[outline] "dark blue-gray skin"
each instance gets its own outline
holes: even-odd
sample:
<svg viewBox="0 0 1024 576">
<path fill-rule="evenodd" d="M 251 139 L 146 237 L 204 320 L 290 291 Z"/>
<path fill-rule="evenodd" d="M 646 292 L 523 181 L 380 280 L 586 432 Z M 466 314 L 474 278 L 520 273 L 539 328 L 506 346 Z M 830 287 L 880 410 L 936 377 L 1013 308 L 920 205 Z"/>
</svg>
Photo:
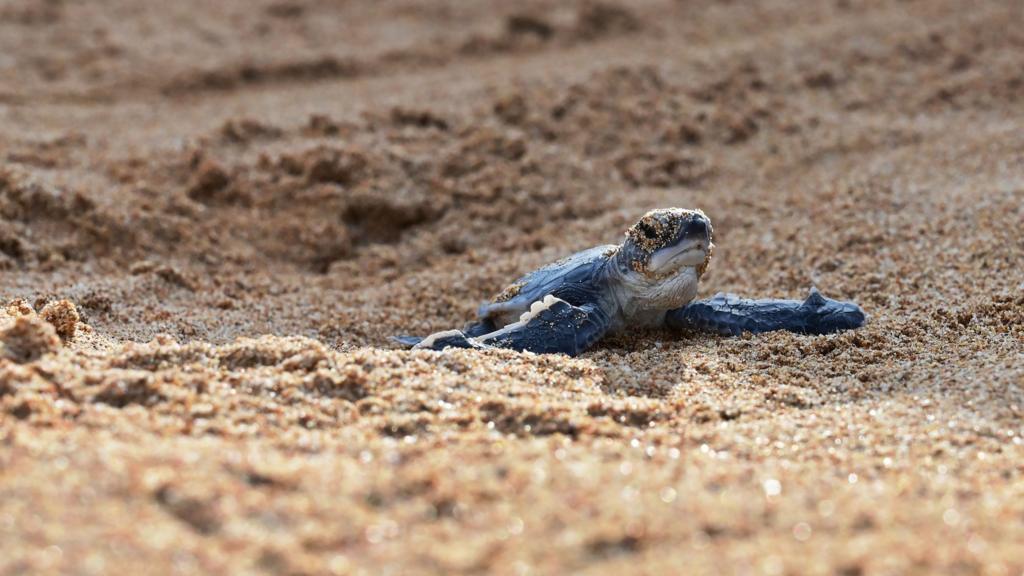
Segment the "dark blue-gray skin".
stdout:
<svg viewBox="0 0 1024 576">
<path fill-rule="evenodd" d="M 478 310 L 478 319 L 461 330 L 442 331 L 425 337 L 397 336 L 396 341 L 416 349 L 473 348 L 506 348 L 537 353 L 561 353 L 576 357 L 607 334 L 635 328 L 662 327 L 677 330 L 707 330 L 724 336 L 784 330 L 805 334 L 825 334 L 862 327 L 866 316 L 856 304 L 824 298 L 815 288 L 804 301 L 767 299 L 753 300 L 722 293 L 706 300 L 694 301 L 699 280 L 707 267 L 713 250 L 711 222 L 702 211 L 673 208 L 650 211 L 627 231 L 622 245 L 597 246 L 553 263 L 523 276 Z"/>
</svg>

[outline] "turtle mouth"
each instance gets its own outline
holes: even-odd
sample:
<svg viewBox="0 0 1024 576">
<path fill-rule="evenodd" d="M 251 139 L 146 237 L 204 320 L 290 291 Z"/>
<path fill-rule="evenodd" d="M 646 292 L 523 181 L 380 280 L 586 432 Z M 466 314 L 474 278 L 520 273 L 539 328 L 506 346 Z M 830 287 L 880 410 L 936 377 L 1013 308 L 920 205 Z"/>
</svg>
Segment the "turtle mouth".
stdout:
<svg viewBox="0 0 1024 576">
<path fill-rule="evenodd" d="M 673 246 L 666 247 L 656 251 L 651 255 L 648 265 L 648 270 L 655 275 L 660 276 L 673 273 L 684 267 L 694 267 L 704 265 L 713 246 L 709 240 L 701 239 L 687 239 Z"/>
</svg>

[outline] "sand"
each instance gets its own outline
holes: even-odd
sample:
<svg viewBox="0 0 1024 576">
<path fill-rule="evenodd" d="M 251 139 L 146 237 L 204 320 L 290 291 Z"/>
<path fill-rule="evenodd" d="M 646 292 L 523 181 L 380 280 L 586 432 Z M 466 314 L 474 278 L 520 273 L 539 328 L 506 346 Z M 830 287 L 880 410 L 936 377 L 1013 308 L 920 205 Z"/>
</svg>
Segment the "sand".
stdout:
<svg viewBox="0 0 1024 576">
<path fill-rule="evenodd" d="M 1014 0 L 965 5 L 951 0 L 505 2 L 109 1 L 101 3 L 13 0 L 0 11 L 0 574 L 406 574 L 410 573 L 585 574 L 1024 574 L 1024 28 L 1024 6 Z M 458 327 L 517 275 L 577 250 L 614 241 L 647 209 L 668 206 L 703 209 L 714 222 L 716 250 L 699 292 L 799 298 L 813 285 L 829 296 L 859 302 L 870 316 L 863 330 L 823 337 L 773 334 L 735 338 L 650 331 L 612 337 L 578 359 L 497 351 L 400 351 L 387 337 Z"/>
</svg>

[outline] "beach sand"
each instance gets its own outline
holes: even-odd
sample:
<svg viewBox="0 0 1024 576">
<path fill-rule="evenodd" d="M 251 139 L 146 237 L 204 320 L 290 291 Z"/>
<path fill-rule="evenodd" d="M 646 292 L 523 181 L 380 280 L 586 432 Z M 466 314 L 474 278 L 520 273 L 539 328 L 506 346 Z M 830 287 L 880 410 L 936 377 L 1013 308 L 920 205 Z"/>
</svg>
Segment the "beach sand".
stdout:
<svg viewBox="0 0 1024 576">
<path fill-rule="evenodd" d="M 240 0 L 179 2 L 11 0 L 0 8 L 0 574 L 571 574 L 1023 574 L 1024 564 L 1024 5 L 1015 0 L 971 4 L 947 0 L 529 2 Z M 716 249 L 698 297 L 728 290 L 748 297 L 802 298 L 813 285 L 830 297 L 858 301 L 870 318 L 861 330 L 819 337 L 778 333 L 734 338 L 650 331 L 610 337 L 577 359 L 499 351 L 404 352 L 388 338 L 458 327 L 516 276 L 578 250 L 618 239 L 649 208 L 702 208 L 714 222 Z"/>
</svg>

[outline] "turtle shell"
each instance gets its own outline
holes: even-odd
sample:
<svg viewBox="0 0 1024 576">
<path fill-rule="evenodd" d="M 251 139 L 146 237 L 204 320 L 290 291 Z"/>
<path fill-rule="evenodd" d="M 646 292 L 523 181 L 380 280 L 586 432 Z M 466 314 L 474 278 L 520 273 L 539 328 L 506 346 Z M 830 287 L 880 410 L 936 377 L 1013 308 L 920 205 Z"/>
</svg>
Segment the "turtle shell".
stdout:
<svg viewBox="0 0 1024 576">
<path fill-rule="evenodd" d="M 528 311 L 532 303 L 542 300 L 546 295 L 553 295 L 575 306 L 594 302 L 602 294 L 604 265 L 618 250 L 618 245 L 603 245 L 579 252 L 524 275 L 505 288 L 490 301 L 479 308 L 478 315 L 481 320 L 490 319 L 497 325 L 503 325 L 517 320 L 520 315 Z"/>
</svg>

